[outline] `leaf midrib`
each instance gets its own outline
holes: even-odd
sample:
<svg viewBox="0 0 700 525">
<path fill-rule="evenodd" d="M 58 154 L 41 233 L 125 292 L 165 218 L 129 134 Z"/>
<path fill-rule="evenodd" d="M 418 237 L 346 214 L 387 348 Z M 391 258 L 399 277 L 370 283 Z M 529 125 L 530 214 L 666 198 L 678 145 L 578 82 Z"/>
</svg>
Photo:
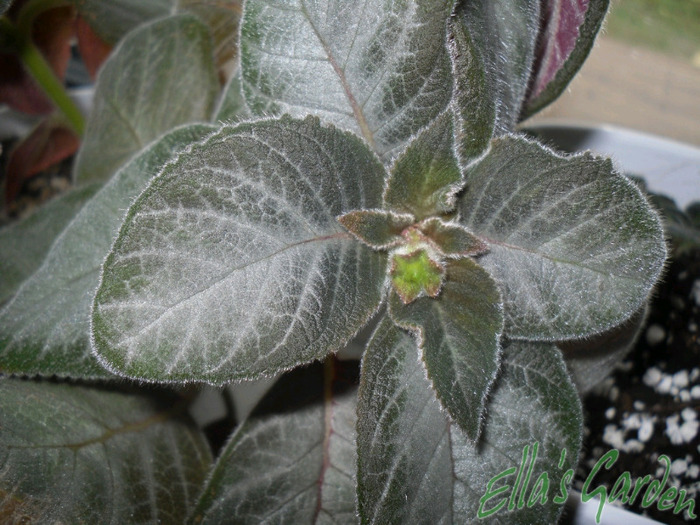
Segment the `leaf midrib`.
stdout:
<svg viewBox="0 0 700 525">
<path fill-rule="evenodd" d="M 317 38 L 327 56 L 329 63 L 338 77 L 340 81 L 362 135 L 367 141 L 372 150 L 376 151 L 374 137 L 365 116 L 362 108 L 355 97 L 345 75 L 345 72 L 335 59 L 330 47 L 323 37 L 318 29 L 313 22 L 309 13 L 303 0 L 300 5 L 300 10 L 306 20 Z"/>
<path fill-rule="evenodd" d="M 122 344 L 129 342 L 140 336 L 160 321 L 166 315 L 173 310 L 188 302 L 199 295 L 208 291 L 217 285 L 229 278 L 233 273 L 281 254 L 288 250 L 311 243 L 328 241 L 336 239 L 342 239 L 351 240 L 352 236 L 346 232 L 341 232 L 333 234 L 304 240 L 286 246 L 275 252 L 266 255 L 240 266 L 234 267 L 213 282 L 207 284 L 188 295 L 165 307 L 163 311 L 153 320 L 146 325 L 140 328 L 137 333 L 121 340 Z"/>
</svg>

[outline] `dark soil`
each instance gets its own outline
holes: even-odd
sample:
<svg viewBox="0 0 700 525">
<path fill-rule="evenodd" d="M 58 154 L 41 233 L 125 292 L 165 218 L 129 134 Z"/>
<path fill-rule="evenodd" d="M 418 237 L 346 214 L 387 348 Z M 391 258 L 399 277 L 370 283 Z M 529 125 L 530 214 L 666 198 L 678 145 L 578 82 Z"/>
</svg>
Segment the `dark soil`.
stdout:
<svg viewBox="0 0 700 525">
<path fill-rule="evenodd" d="M 692 510 L 698 518 L 693 519 L 685 509 L 658 510 L 656 501 L 642 509 L 643 489 L 633 504 L 626 507 L 666 524 L 700 523 L 700 504 L 698 497 L 700 476 L 700 245 L 675 253 L 657 290 L 646 326 L 636 347 L 612 375 L 584 399 L 585 422 L 584 457 L 580 464 L 574 484 L 579 491 L 597 461 L 610 449 L 619 449 L 619 457 L 609 470 L 601 468 L 590 485 L 589 492 L 601 485 L 607 486 L 609 498 L 611 488 L 624 472 L 630 472 L 631 482 L 648 475 L 661 481 L 666 470 L 670 471 L 664 490 L 673 486 L 686 491 L 685 499 L 698 502 Z M 670 470 L 660 458 L 663 454 L 669 458 Z"/>
</svg>

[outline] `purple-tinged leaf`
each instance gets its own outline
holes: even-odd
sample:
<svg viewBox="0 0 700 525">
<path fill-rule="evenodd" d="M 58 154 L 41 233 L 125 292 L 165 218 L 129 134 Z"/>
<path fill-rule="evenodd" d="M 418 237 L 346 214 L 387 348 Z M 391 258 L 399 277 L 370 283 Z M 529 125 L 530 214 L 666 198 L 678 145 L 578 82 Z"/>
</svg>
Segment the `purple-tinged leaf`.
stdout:
<svg viewBox="0 0 700 525">
<path fill-rule="evenodd" d="M 536 52 L 535 61 L 529 94 L 523 108 L 522 118 L 526 118 L 550 103 L 560 95 L 572 79 L 588 55 L 601 25 L 609 4 L 609 0 L 546 0 L 543 4 L 543 22 Z"/>
</svg>

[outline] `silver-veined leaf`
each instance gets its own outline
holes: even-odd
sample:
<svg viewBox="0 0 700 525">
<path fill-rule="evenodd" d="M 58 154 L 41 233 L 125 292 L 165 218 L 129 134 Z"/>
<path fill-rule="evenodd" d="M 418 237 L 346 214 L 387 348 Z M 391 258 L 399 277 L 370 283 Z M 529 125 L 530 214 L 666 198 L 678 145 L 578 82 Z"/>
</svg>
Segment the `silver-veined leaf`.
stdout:
<svg viewBox="0 0 700 525">
<path fill-rule="evenodd" d="M 459 23 L 464 24 L 486 73 L 486 88 L 489 95 L 495 102 L 495 135 L 511 132 L 518 121 L 527 90 L 540 23 L 540 2 L 529 0 L 471 0 L 461 2 L 457 10 Z"/>
<path fill-rule="evenodd" d="M 588 153 L 569 157 L 560 156 L 538 144 L 522 138 L 507 136 L 493 141 L 490 153 L 468 173 L 466 190 L 459 204 L 461 222 L 489 244 L 489 251 L 479 262 L 491 272 L 502 288 L 506 317 L 506 333 L 509 337 L 536 340 L 558 340 L 584 337 L 601 332 L 626 320 L 642 307 L 663 266 L 666 252 L 661 222 L 635 184 L 614 171 L 610 160 L 599 159 Z"/>
<path fill-rule="evenodd" d="M 93 298 L 99 282 L 101 264 L 108 253 L 131 202 L 143 190 L 147 183 L 176 153 L 215 129 L 208 125 L 192 125 L 175 130 L 152 144 L 125 166 L 87 203 L 60 234 L 41 265 L 22 285 L 14 296 L 0 312 L 0 371 L 17 374 L 78 377 L 103 377 L 111 375 L 91 356 L 90 337 L 90 314 Z"/>
<path fill-rule="evenodd" d="M 88 120 L 84 141 L 78 155 L 74 170 L 77 181 L 106 180 L 136 153 L 161 135 L 182 124 L 210 119 L 219 87 L 214 66 L 211 40 L 207 26 L 191 15 L 178 15 L 155 21 L 136 29 L 123 40 L 102 68 L 97 82 L 93 107 Z"/>
<path fill-rule="evenodd" d="M 198 504 L 189 521 L 194 524 L 216 524 L 228 522 L 234 517 L 238 524 L 281 523 L 307 524 L 356 523 L 355 484 L 356 456 L 355 445 L 357 366 L 349 363 L 342 364 L 329 360 L 324 364 L 298 369 L 282 377 L 247 420 L 235 431 L 216 463 L 203 490 Z"/>
<path fill-rule="evenodd" d="M 497 373 L 500 356 L 500 338 L 503 326 L 503 314 L 500 294 L 496 284 L 486 271 L 470 258 L 448 261 L 444 285 L 437 298 L 421 297 L 409 304 L 403 304 L 396 293 L 392 292 L 389 303 L 391 318 L 399 325 L 416 333 L 427 373 L 438 398 L 449 414 L 473 441 L 480 433 L 487 396 Z"/>
<path fill-rule="evenodd" d="M 476 445 L 446 418 L 426 376 L 425 368 L 417 358 L 414 340 L 385 318 L 380 322 L 363 357 L 362 374 L 358 396 L 357 450 L 358 458 L 358 501 L 362 523 L 505 523 L 512 524 L 555 523 L 563 507 L 555 502 L 565 470 L 575 467 L 581 440 L 582 418 L 580 401 L 570 380 L 560 353 L 553 345 L 516 342 L 504 347 L 502 369 L 490 396 L 483 431 Z M 525 482 L 526 471 L 516 480 L 526 445 L 530 454 L 524 470 L 533 466 L 529 481 Z M 548 476 L 545 503 L 536 490 L 540 477 Z M 503 508 L 480 519 L 479 512 L 487 514 L 504 501 Z M 484 499 L 487 492 L 504 488 L 492 498 Z M 520 495 L 512 487 L 522 487 L 524 501 L 520 504 Z M 491 485 L 490 481 L 509 469 L 513 469 Z M 532 463 L 534 444 L 538 448 L 537 459 Z M 570 486 L 571 477 L 562 484 Z M 512 495 L 513 507 L 508 507 Z"/>
<path fill-rule="evenodd" d="M 412 135 L 432 121 L 448 104 L 452 94 L 452 78 L 449 58 L 445 47 L 446 21 L 454 5 L 454 0 L 331 1 L 287 0 L 283 1 L 249 0 L 245 5 L 241 35 L 241 59 L 243 78 L 243 91 L 248 105 L 256 115 L 288 113 L 298 117 L 312 114 L 361 135 L 385 159 L 390 158 L 403 148 Z"/>
<path fill-rule="evenodd" d="M 146 396 L 74 385 L 0 378 L 0 515 L 4 523 L 99 523 L 103 524 L 144 523 L 178 524 L 192 508 L 211 462 L 211 454 L 205 438 L 171 401 L 163 402 Z"/>
<path fill-rule="evenodd" d="M 382 165 L 358 137 L 310 118 L 302 121 L 287 118 L 226 126 L 170 164 L 133 205 L 103 269 L 102 282 L 95 301 L 93 316 L 94 349 L 106 366 L 119 373 L 148 380 L 167 381 L 199 380 L 219 384 L 239 379 L 270 375 L 339 350 L 367 321 L 381 302 L 387 256 L 373 251 L 353 238 L 335 218 L 354 209 L 380 208 L 385 173 Z"/>
</svg>

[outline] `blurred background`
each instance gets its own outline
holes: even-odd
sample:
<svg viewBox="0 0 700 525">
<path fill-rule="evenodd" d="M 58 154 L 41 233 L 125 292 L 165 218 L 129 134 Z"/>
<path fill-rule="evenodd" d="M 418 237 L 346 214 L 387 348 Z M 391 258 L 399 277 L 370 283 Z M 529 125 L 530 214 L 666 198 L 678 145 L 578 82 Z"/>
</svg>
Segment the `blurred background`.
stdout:
<svg viewBox="0 0 700 525">
<path fill-rule="evenodd" d="M 612 124 L 667 137 L 700 147 L 700 0 L 611 0 L 611 9 L 605 22 L 603 31 L 584 66 L 567 90 L 555 104 L 527 121 L 526 125 L 541 122 L 563 119 L 580 123 L 603 123 Z"/>
</svg>

